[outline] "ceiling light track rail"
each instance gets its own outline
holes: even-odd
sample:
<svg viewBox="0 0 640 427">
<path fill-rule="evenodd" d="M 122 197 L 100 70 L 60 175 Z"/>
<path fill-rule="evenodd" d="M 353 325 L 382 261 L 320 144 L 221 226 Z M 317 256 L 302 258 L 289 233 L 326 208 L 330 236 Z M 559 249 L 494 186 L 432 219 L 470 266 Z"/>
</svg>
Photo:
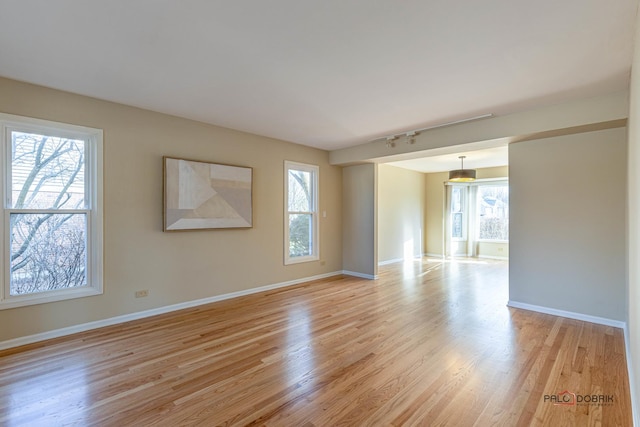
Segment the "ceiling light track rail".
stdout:
<svg viewBox="0 0 640 427">
<path fill-rule="evenodd" d="M 391 147 L 395 146 L 395 140 L 396 140 L 404 136 L 407 144 L 411 144 L 415 143 L 415 137 L 422 132 L 425 131 L 454 125 L 494 117 L 494 113 L 490 113 L 481 115 L 449 122 L 418 129 L 398 133 L 386 136 L 379 137 L 368 141 L 371 142 L 382 140 L 386 140 L 387 147 Z"/>
</svg>

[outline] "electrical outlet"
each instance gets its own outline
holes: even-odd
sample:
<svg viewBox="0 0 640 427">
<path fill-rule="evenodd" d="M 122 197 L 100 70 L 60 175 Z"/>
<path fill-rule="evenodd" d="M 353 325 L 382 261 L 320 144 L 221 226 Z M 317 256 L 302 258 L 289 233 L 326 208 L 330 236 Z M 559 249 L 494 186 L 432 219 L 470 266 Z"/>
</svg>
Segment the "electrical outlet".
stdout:
<svg viewBox="0 0 640 427">
<path fill-rule="evenodd" d="M 500 247 L 496 250 L 499 252 L 503 252 L 503 248 Z"/>
<path fill-rule="evenodd" d="M 320 260 L 320 265 L 323 266 L 327 263 L 323 260 L 321 262 Z"/>
<path fill-rule="evenodd" d="M 147 290 L 140 290 L 135 292 L 135 297 L 137 298 L 146 297 L 149 295 L 149 291 Z"/>
</svg>

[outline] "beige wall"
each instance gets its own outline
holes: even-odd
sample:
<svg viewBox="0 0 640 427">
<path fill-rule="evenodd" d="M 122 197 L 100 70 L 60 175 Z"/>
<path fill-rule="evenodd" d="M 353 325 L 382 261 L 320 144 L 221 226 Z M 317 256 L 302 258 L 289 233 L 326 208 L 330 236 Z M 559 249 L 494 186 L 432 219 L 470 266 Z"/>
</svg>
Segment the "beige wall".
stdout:
<svg viewBox="0 0 640 427">
<path fill-rule="evenodd" d="M 512 144 L 509 148 L 510 182 L 510 270 L 509 284 L 511 301 L 621 321 L 626 320 L 625 294 L 626 184 L 626 128 L 614 129 Z"/>
<path fill-rule="evenodd" d="M 443 221 L 444 182 L 448 179 L 448 173 L 444 172 L 442 173 L 431 173 L 425 174 L 425 187 L 426 195 L 425 218 L 425 234 L 424 236 L 425 246 L 424 253 L 431 255 L 443 255 L 443 230 L 444 226 Z"/>
<path fill-rule="evenodd" d="M 504 178 L 508 177 L 509 170 L 508 166 L 499 166 L 501 167 L 481 168 L 477 169 L 477 179 L 487 179 L 500 178 Z"/>
<path fill-rule="evenodd" d="M 476 251 L 478 257 L 482 257 L 503 259 L 507 259 L 509 255 L 509 242 L 477 242 L 477 246 Z"/>
<path fill-rule="evenodd" d="M 425 215 L 424 211 L 426 194 L 424 174 L 422 173 L 383 164 L 378 166 L 378 262 L 396 260 L 421 256 L 423 252 L 424 226 Z"/>
<path fill-rule="evenodd" d="M 328 152 L 125 106 L 8 80 L 0 78 L 0 112 L 8 113 L 104 129 L 104 295 L 0 311 L 0 324 L 12 326 L 0 329 L 0 341 L 140 311 L 330 272 L 342 270 L 341 185 L 341 168 L 328 165 Z M 253 197 L 254 225 L 253 229 L 162 233 L 162 155 L 253 167 L 254 179 Z M 284 159 L 320 165 L 320 209 L 327 212 L 326 218 L 320 218 L 320 261 L 283 266 L 283 165 Z M 134 290 L 149 289 L 149 297 L 134 299 Z"/>
<path fill-rule="evenodd" d="M 343 234 L 342 238 L 343 250 L 343 269 L 349 272 L 356 273 L 365 277 L 374 278 L 377 274 L 377 218 L 376 214 L 377 204 L 377 174 L 378 166 L 374 164 L 364 164 L 345 167 L 342 174 L 343 182 Z"/>
<path fill-rule="evenodd" d="M 448 179 L 448 172 L 425 174 L 426 197 L 425 242 L 425 253 L 432 255 L 443 255 L 443 220 L 444 184 Z M 484 168 L 477 169 L 477 178 L 482 179 L 501 178 L 508 177 L 508 166 Z M 487 256 L 490 251 L 489 247 L 483 247 Z M 508 257 L 508 243 L 503 245 L 503 253 L 505 246 Z"/>
<path fill-rule="evenodd" d="M 627 303 L 628 315 L 628 351 L 630 355 L 630 384 L 632 392 L 632 398 L 636 399 L 633 403 L 635 424 L 640 426 L 640 397 L 637 393 L 640 388 L 640 117 L 640 13 L 636 20 L 635 52 L 632 66 L 628 142 L 628 203 L 627 207 L 628 235 L 627 271 L 628 275 Z"/>
</svg>

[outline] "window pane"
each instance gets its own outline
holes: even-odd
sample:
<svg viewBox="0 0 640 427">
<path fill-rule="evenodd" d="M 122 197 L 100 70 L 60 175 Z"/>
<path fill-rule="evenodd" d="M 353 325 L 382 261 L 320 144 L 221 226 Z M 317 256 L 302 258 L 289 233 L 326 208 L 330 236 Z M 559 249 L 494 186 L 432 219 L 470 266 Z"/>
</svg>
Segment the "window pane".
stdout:
<svg viewBox="0 0 640 427">
<path fill-rule="evenodd" d="M 309 212 L 313 210 L 312 199 L 313 201 L 312 186 L 312 173 L 310 172 L 297 170 L 289 170 L 288 177 L 288 210 L 291 212 Z"/>
<path fill-rule="evenodd" d="M 479 218 L 478 222 L 479 238 L 489 240 L 508 240 L 509 218 L 509 191 L 508 186 L 480 186 L 478 189 L 478 212 Z"/>
<path fill-rule="evenodd" d="M 461 239 L 465 238 L 464 231 L 465 227 L 464 220 L 465 222 L 464 203 L 464 195 L 467 190 L 466 187 L 455 186 L 451 188 L 451 220 L 452 226 L 451 233 L 451 237 Z"/>
<path fill-rule="evenodd" d="M 18 209 L 72 209 L 85 208 L 84 185 L 84 141 L 36 134 L 12 131 L 11 135 L 12 145 L 12 175 L 11 179 L 12 207 Z"/>
<path fill-rule="evenodd" d="M 10 277 L 10 295 L 16 295 L 34 293 L 86 285 L 86 216 L 82 214 L 53 214 L 11 214 L 10 223 L 11 230 Z"/>
<path fill-rule="evenodd" d="M 313 234 L 312 229 L 312 214 L 289 214 L 289 256 L 292 257 L 307 256 L 312 254 L 313 243 L 312 238 Z"/>
<path fill-rule="evenodd" d="M 461 213 L 453 213 L 452 216 L 452 237 L 455 238 L 463 238 L 463 214 Z"/>
<path fill-rule="evenodd" d="M 463 189 L 460 187 L 453 187 L 452 190 L 452 196 L 451 211 L 454 212 L 462 212 L 462 198 L 463 192 L 462 194 Z"/>
</svg>

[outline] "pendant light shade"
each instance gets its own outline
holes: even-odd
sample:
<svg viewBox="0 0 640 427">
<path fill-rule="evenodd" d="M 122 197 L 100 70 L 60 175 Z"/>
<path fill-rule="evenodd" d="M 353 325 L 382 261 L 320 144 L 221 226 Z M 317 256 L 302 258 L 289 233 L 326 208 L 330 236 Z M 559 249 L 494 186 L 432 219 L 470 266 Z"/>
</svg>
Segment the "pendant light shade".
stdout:
<svg viewBox="0 0 640 427">
<path fill-rule="evenodd" d="M 464 169 L 463 161 L 466 156 L 458 156 L 461 160 L 461 169 L 457 170 L 453 170 L 449 172 L 449 181 L 458 182 L 468 182 L 476 180 L 476 170 L 472 169 Z"/>
</svg>

